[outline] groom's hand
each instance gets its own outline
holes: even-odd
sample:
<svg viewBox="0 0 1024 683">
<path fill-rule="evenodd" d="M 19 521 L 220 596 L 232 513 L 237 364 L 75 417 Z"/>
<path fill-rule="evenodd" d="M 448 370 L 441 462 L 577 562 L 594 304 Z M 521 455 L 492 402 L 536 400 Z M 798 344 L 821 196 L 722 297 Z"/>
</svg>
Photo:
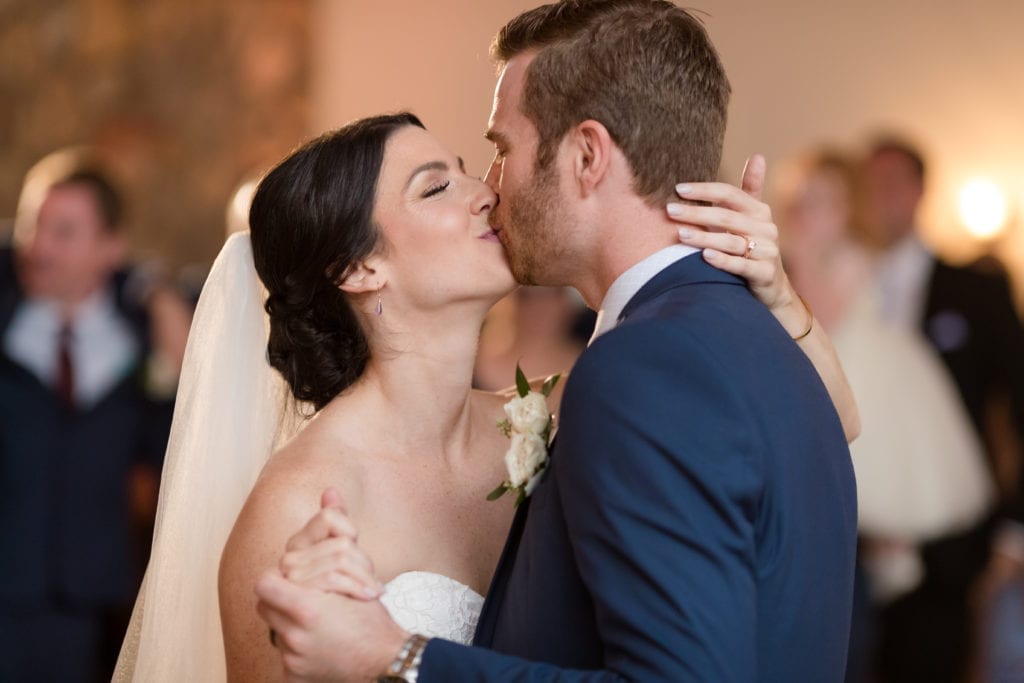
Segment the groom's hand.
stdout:
<svg viewBox="0 0 1024 683">
<path fill-rule="evenodd" d="M 393 621 L 379 601 L 355 601 L 344 597 L 297 585 L 287 580 L 278 571 L 267 571 L 256 586 L 258 613 L 276 634 L 275 643 L 281 653 L 288 680 L 297 681 L 365 682 L 383 674 L 401 650 L 409 635 Z"/>
</svg>

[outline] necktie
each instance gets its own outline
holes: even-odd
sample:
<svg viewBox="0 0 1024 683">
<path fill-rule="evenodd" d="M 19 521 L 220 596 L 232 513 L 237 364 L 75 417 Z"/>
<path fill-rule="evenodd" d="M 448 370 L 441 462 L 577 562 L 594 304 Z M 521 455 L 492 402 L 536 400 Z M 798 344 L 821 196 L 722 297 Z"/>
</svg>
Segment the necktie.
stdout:
<svg viewBox="0 0 1024 683">
<path fill-rule="evenodd" d="M 57 395 L 65 406 L 70 407 L 74 405 L 74 377 L 71 350 L 72 333 L 70 325 L 66 324 L 61 328 L 59 337 L 56 388 Z"/>
</svg>

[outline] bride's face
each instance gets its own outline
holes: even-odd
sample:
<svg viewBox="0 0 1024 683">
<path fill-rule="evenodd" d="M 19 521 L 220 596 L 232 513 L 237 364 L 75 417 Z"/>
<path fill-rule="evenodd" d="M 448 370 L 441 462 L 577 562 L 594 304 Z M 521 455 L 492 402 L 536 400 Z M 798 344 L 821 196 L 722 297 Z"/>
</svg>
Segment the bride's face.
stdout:
<svg viewBox="0 0 1024 683">
<path fill-rule="evenodd" d="M 418 127 L 408 126 L 393 133 L 387 144 L 377 187 L 374 219 L 381 228 L 385 242 L 383 256 L 388 270 L 384 298 L 400 296 L 416 307 L 431 308 L 457 301 L 496 301 L 515 287 L 503 247 L 488 224 L 488 215 L 498 201 L 496 195 L 484 182 L 465 173 L 461 159 L 452 154 L 430 133 Z"/>
</svg>

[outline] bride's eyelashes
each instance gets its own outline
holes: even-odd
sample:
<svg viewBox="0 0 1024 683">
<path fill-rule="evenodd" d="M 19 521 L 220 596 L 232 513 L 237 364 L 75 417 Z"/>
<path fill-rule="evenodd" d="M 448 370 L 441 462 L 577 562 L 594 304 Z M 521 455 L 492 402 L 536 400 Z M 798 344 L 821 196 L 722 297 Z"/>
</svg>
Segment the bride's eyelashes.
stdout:
<svg viewBox="0 0 1024 683">
<path fill-rule="evenodd" d="M 450 180 L 445 180 L 445 181 L 432 184 L 426 190 L 423 194 L 423 198 L 429 198 L 438 194 L 446 190 L 450 184 Z"/>
</svg>

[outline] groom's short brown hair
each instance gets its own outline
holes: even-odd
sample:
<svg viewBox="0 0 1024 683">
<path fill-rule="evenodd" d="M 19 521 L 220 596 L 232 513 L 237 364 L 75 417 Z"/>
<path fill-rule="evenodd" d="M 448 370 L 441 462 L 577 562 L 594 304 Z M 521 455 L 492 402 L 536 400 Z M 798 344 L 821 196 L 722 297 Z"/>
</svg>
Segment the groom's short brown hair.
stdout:
<svg viewBox="0 0 1024 683">
<path fill-rule="evenodd" d="M 722 64 L 701 22 L 688 12 L 664 0 L 563 0 L 521 13 L 502 28 L 493 41 L 491 55 L 501 65 L 523 52 L 538 52 L 528 70 L 522 98 L 523 112 L 539 131 L 537 166 L 548 167 L 565 132 L 580 122 L 591 118 L 603 124 L 629 161 L 635 176 L 635 191 L 654 204 L 674 196 L 674 182 L 715 180 L 721 159 L 730 87 Z"/>
</svg>

